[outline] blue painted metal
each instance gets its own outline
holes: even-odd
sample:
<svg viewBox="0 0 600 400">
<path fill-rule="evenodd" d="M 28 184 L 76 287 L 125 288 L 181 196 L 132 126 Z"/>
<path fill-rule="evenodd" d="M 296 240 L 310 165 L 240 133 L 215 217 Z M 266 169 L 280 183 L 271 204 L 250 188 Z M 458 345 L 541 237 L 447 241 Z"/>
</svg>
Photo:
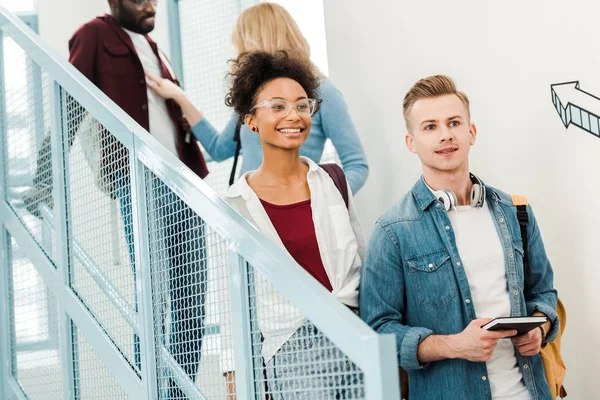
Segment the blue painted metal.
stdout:
<svg viewBox="0 0 600 400">
<path fill-rule="evenodd" d="M 7 195 L 8 181 L 6 167 L 8 162 L 7 143 L 8 126 L 6 104 L 6 92 L 4 68 L 4 39 L 5 35 L 0 30 L 0 166 L 3 166 L 0 170 L 0 201 L 7 201 Z"/>
<path fill-rule="evenodd" d="M 121 315 L 126 323 L 137 333 L 138 330 L 136 322 L 137 318 L 134 310 L 130 307 L 129 303 L 98 267 L 84 249 L 75 239 L 71 239 L 71 246 L 73 255 L 84 268 L 96 284 L 107 297 L 115 308 Z M 56 228 L 54 216 L 46 204 L 39 204 L 40 213 L 43 217 L 44 221 L 48 223 L 51 231 L 54 231 Z"/>
<path fill-rule="evenodd" d="M 12 361 L 10 344 L 12 336 L 11 328 L 12 324 L 7 322 L 10 320 L 11 312 L 9 308 L 10 301 L 9 278 L 10 271 L 12 270 L 9 266 L 9 261 L 7 237 L 6 232 L 3 225 L 0 225 L 0 291 L 0 322 L 0 336 L 3 340 L 0 340 L 0 398 L 9 398 L 9 391 L 8 379 L 12 374 Z M 0 158 L 0 163 L 3 161 Z"/>
<path fill-rule="evenodd" d="M 196 386 L 189 378 L 185 372 L 168 351 L 165 346 L 161 346 L 157 355 L 164 363 L 165 361 L 166 370 L 169 376 L 175 383 L 175 384 L 188 400 L 208 400 L 207 398 Z"/>
<path fill-rule="evenodd" d="M 62 116 L 65 108 L 63 104 L 60 86 L 55 82 L 50 82 L 51 127 L 51 147 L 56 150 L 52 152 L 53 189 L 53 197 L 55 201 L 55 229 L 57 241 L 61 245 L 57 247 L 57 257 L 56 262 L 58 273 L 61 277 L 62 284 L 67 287 L 71 286 L 69 273 L 71 265 L 70 250 L 68 231 L 68 192 L 68 168 L 65 152 L 65 140 L 63 132 Z M 63 392 L 65 397 L 72 400 L 79 397 L 76 391 L 76 372 L 74 368 L 74 359 L 78 355 L 73 353 L 73 343 L 76 339 L 72 333 L 71 321 L 65 310 L 64 305 L 59 303 L 58 309 L 59 317 L 61 357 L 63 376 Z"/>
<path fill-rule="evenodd" d="M 6 203 L 0 203 L 0 224 L 4 224 L 9 234 L 24 248 L 28 249 L 27 256 L 46 285 L 50 288 L 58 303 L 63 305 L 67 313 L 96 352 L 101 361 L 106 365 L 110 367 L 110 371 L 128 396 L 135 399 L 140 398 L 143 389 L 141 380 L 131 367 L 125 357 L 78 296 L 71 290 L 63 284 L 63 278 L 46 255 L 42 252 L 37 243 L 15 212 Z"/>
<path fill-rule="evenodd" d="M 369 356 L 370 362 L 361 367 L 365 373 L 365 379 L 366 399 L 400 399 L 400 394 L 399 375 L 397 365 L 397 353 L 388 350 L 395 349 L 395 338 L 391 335 L 382 335 L 377 338 L 372 338 L 364 342 L 363 352 Z"/>
<path fill-rule="evenodd" d="M 252 399 L 256 398 L 256 392 L 254 382 L 254 368 L 252 368 L 253 350 L 251 334 L 250 299 L 248 273 L 248 266 L 244 259 L 234 251 L 228 251 L 229 280 L 231 303 L 231 317 L 234 351 L 236 395 L 246 399 Z"/>
<path fill-rule="evenodd" d="M 167 0 L 167 7 L 169 26 L 170 59 L 173 68 L 178 76 L 178 80 L 182 88 L 184 87 L 183 56 L 182 51 L 181 28 L 180 21 L 179 0 Z"/>
<path fill-rule="evenodd" d="M 8 393 L 8 395 L 7 399 L 14 400 L 29 400 L 21 387 L 14 377 L 10 376 L 8 379 L 8 383 L 6 388 Z"/>
<path fill-rule="evenodd" d="M 17 41 L 30 57 L 122 142 L 130 151 L 131 157 L 137 158 L 159 178 L 164 182 L 220 235 L 227 241 L 230 251 L 237 253 L 265 277 L 302 312 L 344 353 L 364 371 L 370 399 L 386 399 L 388 393 L 393 393 L 398 380 L 390 379 L 390 371 L 396 371 L 395 358 L 385 355 L 396 354 L 395 343 L 392 337 L 379 336 L 336 299 L 304 270 L 298 267 L 280 247 L 270 241 L 246 221 L 206 184 L 144 130 L 69 64 L 31 33 L 22 22 L 0 9 L 0 29 Z M 31 250 L 28 255 L 48 286 L 53 290 L 56 297 L 129 396 L 136 399 L 147 389 L 114 344 L 80 300 L 65 284 L 63 275 L 57 273 L 15 214 L 5 203 L 0 206 L 0 220 L 21 245 Z M 174 379 L 188 379 L 163 346 L 160 351 L 175 364 L 170 368 L 175 374 Z M 247 307 L 244 300 L 238 299 L 237 309 Z M 375 358 L 373 352 L 380 352 L 381 356 Z M 202 394 L 190 393 L 196 397 Z"/>
<path fill-rule="evenodd" d="M 8 239 L 4 225 L 0 223 L 0 322 L 0 337 L 4 339 L 0 341 L 0 395 L 5 398 L 8 398 L 9 392 L 8 377 L 12 375 L 12 361 L 10 344 L 13 336 L 11 331 L 13 324 L 7 322 L 11 320 L 11 311 L 9 307 L 11 303 L 9 286 L 10 278 L 9 274 L 12 269 L 10 263 Z M 4 82 L 5 78 L 4 73 L 4 35 L 0 30 L 0 167 L 0 203 L 5 204 L 7 189 L 6 166 L 8 161 L 6 140 L 7 136 L 6 105 L 5 96 L 6 88 Z"/>
<path fill-rule="evenodd" d="M 355 363 L 365 366 L 371 356 L 363 352 L 357 341 L 366 341 L 379 336 L 341 303 L 332 297 L 328 291 L 308 274 L 304 269 L 298 268 L 285 251 L 261 234 L 230 206 L 201 179 L 188 169 L 182 166 L 175 156 L 166 150 L 155 146 L 146 138 L 140 138 L 140 145 L 137 149 L 140 160 L 150 169 L 228 242 L 231 249 L 237 252 L 258 271 L 265 276 L 275 289 L 281 292 L 302 312 Z"/>
<path fill-rule="evenodd" d="M 141 349 L 140 349 L 142 380 L 145 384 L 145 398 L 158 399 L 158 388 L 154 334 L 154 313 L 150 264 L 149 260 L 147 212 L 146 191 L 146 181 L 143 165 L 134 157 L 129 157 L 130 163 L 132 204 L 137 204 L 132 213 L 134 242 L 135 265 L 143 267 L 137 269 L 136 289 L 139 307 L 138 316 L 136 326 L 139 333 Z"/>
<path fill-rule="evenodd" d="M 38 16 L 37 14 L 27 13 L 17 13 L 16 16 L 18 16 L 30 29 L 36 33 L 39 33 L 39 29 Z"/>
</svg>

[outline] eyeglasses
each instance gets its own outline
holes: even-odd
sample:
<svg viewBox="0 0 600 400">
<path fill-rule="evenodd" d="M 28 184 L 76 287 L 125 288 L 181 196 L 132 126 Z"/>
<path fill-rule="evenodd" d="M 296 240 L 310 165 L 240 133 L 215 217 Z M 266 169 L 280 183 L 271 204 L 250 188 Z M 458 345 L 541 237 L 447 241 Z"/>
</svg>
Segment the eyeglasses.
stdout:
<svg viewBox="0 0 600 400">
<path fill-rule="evenodd" d="M 295 108 L 298 115 L 304 118 L 312 116 L 316 112 L 317 108 L 318 100 L 314 99 L 301 99 L 295 102 L 291 102 L 285 99 L 277 98 L 271 98 L 257 104 L 249 111 L 251 112 L 260 107 L 266 107 L 275 118 L 286 118 L 290 113 L 293 108 Z"/>
<path fill-rule="evenodd" d="M 136 7 L 137 8 L 141 10 L 142 9 L 148 4 L 146 3 L 152 3 L 153 7 L 155 7 L 156 8 L 158 4 L 158 0 L 130 0 Z"/>
</svg>

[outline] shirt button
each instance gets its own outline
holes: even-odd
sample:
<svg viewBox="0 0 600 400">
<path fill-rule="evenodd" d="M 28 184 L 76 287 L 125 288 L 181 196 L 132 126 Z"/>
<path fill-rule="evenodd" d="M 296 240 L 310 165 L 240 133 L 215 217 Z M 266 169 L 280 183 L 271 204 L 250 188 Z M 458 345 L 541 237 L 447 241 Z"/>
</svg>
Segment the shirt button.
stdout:
<svg viewBox="0 0 600 400">
<path fill-rule="evenodd" d="M 528 369 L 528 365 L 526 363 L 523 367 L 524 369 Z"/>
<path fill-rule="evenodd" d="M 446 231 L 447 230 L 450 230 L 450 227 L 449 226 L 445 226 Z"/>
<path fill-rule="evenodd" d="M 147 104 L 143 104 L 141 108 L 144 110 L 147 110 L 148 106 Z"/>
<path fill-rule="evenodd" d="M 471 300 L 470 302 L 470 299 L 466 299 L 465 302 L 465 303 L 470 304 Z"/>
<path fill-rule="evenodd" d="M 510 253 L 509 256 L 511 258 L 515 257 L 514 256 L 513 253 Z"/>
<path fill-rule="evenodd" d="M 500 223 L 503 223 L 504 221 L 503 217 L 502 219 L 501 217 L 499 220 Z"/>
<path fill-rule="evenodd" d="M 455 264 L 459 267 L 462 265 L 460 264 L 462 263 L 458 262 Z"/>
<path fill-rule="evenodd" d="M 487 380 L 487 377 L 486 376 L 482 376 L 482 380 L 485 381 Z"/>
<path fill-rule="evenodd" d="M 513 293 L 516 297 L 518 295 L 518 291 L 514 290 L 516 291 L 513 291 Z"/>
<path fill-rule="evenodd" d="M 429 268 L 431 269 L 435 266 L 433 264 L 429 264 L 428 267 Z"/>
</svg>

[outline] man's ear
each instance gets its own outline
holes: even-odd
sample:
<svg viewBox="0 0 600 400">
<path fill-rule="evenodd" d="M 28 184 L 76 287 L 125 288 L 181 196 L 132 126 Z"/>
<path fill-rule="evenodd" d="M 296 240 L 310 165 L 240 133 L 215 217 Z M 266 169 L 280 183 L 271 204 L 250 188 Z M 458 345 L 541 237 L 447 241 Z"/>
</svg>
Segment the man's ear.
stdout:
<svg viewBox="0 0 600 400">
<path fill-rule="evenodd" d="M 414 139 L 413 135 L 409 132 L 407 132 L 405 136 L 405 142 L 407 147 L 412 153 L 416 153 L 416 149 L 414 143 Z"/>
<path fill-rule="evenodd" d="M 118 11 L 118 4 L 119 0 L 108 0 L 109 7 L 111 11 L 111 15 L 112 15 L 115 17 L 117 17 Z"/>
<path fill-rule="evenodd" d="M 470 126 L 470 144 L 471 146 L 475 144 L 476 140 L 477 133 L 477 129 L 475 125 L 476 124 L 471 123 Z"/>
</svg>

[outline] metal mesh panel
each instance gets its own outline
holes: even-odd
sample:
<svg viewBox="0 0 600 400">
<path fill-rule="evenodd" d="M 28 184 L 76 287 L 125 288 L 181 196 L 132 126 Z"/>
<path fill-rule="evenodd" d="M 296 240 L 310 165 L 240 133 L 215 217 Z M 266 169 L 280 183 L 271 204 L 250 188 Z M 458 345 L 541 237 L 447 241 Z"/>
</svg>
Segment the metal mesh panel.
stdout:
<svg viewBox="0 0 600 400">
<path fill-rule="evenodd" d="M 240 11 L 240 5 L 238 0 L 180 0 L 179 5 L 184 76 L 185 82 L 185 89 L 190 98 L 217 130 L 221 131 L 231 117 L 233 111 L 224 104 L 224 100 L 227 89 L 227 83 L 225 77 L 228 71 L 228 60 L 234 58 L 236 54 L 231 41 L 231 34 L 236 18 Z M 224 194 L 228 187 L 229 176 L 233 163 L 233 158 L 219 163 L 214 161 L 207 164 L 211 174 L 204 180 L 218 193 Z M 238 162 L 238 170 L 242 160 L 242 155 Z"/>
<path fill-rule="evenodd" d="M 37 65 L 26 55 L 25 51 L 10 38 L 4 37 L 4 49 L 5 69 L 4 73 L 6 108 L 6 120 L 7 134 L 5 139 L 7 157 L 4 165 L 0 166 L 6 171 L 8 202 L 37 242 L 54 261 L 51 238 L 52 234 L 41 218 L 42 212 L 52 206 L 52 187 L 51 154 L 43 151 L 44 143 L 49 142 L 48 134 L 50 130 L 48 80 Z"/>
<path fill-rule="evenodd" d="M 146 190 L 148 228 L 155 325 L 155 341 L 157 360 L 157 372 L 160 398 L 183 399 L 194 397 L 196 388 L 209 398 L 222 399 L 227 392 L 223 373 L 223 363 L 233 364 L 233 354 L 221 355 L 223 332 L 231 332 L 228 305 L 228 280 L 225 242 L 158 178 L 146 169 Z M 180 378 L 188 376 L 195 384 Z M 179 378 L 172 376 L 179 373 Z"/>
<path fill-rule="evenodd" d="M 102 361 L 86 339 L 78 330 L 76 326 L 72 324 L 73 355 L 74 363 L 74 381 L 75 394 L 74 398 L 77 400 L 98 399 L 129 399 L 114 377 L 110 373 L 109 369 Z"/>
<path fill-rule="evenodd" d="M 275 290 L 264 276 L 249 265 L 248 281 L 250 297 L 251 337 L 253 349 L 254 380 L 257 399 L 264 399 L 267 394 L 276 399 L 282 398 L 297 400 L 328 399 L 365 399 L 364 376 L 361 370 L 326 336 L 279 292 Z"/>
<path fill-rule="evenodd" d="M 57 302 L 34 267 L 12 238 L 8 266 L 12 266 L 11 275 L 12 285 L 11 289 L 12 311 L 11 321 L 14 325 L 12 330 L 14 335 L 12 342 L 11 351 L 13 355 L 13 373 L 23 390 L 30 399 L 58 400 L 63 398 L 61 355 L 61 350 L 59 344 L 59 328 Z"/>
<path fill-rule="evenodd" d="M 136 323 L 135 276 L 133 243 L 131 191 L 128 162 L 128 150 L 73 98 L 63 89 L 61 97 L 63 137 L 69 145 L 65 174 L 67 182 L 67 206 L 70 284 L 105 330 L 134 367 L 139 370 L 139 360 L 135 353 L 137 338 L 134 334 Z"/>
</svg>

